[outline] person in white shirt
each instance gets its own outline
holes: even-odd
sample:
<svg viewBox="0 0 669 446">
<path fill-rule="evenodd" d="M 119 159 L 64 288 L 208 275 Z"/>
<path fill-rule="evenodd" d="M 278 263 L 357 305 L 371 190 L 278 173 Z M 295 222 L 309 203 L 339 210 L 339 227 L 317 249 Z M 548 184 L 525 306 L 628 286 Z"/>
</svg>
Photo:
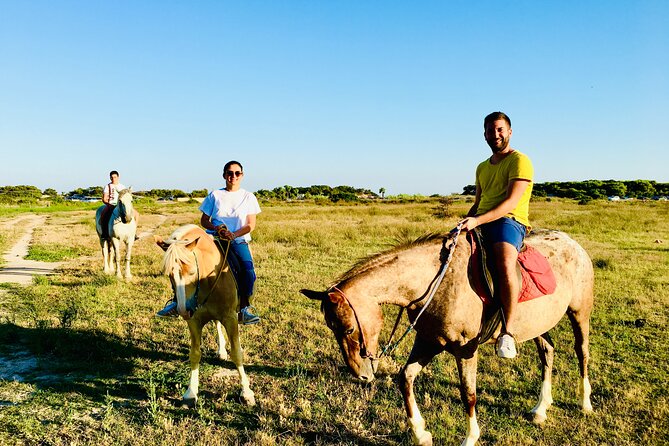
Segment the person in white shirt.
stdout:
<svg viewBox="0 0 669 446">
<path fill-rule="evenodd" d="M 110 179 L 109 183 L 103 187 L 103 195 L 102 200 L 105 205 L 105 207 L 101 215 L 100 221 L 103 233 L 103 238 L 109 238 L 108 227 L 109 219 L 113 210 L 118 203 L 119 193 L 127 187 L 120 183 L 120 176 L 117 170 L 112 170 L 109 175 Z M 134 219 L 138 225 L 139 214 L 134 208 Z M 135 236 L 135 240 L 137 240 L 138 236 Z"/>
<path fill-rule="evenodd" d="M 237 161 L 230 161 L 224 165 L 223 176 L 226 182 L 226 187 L 212 191 L 205 199 L 199 208 L 202 213 L 200 223 L 207 233 L 214 235 L 218 235 L 221 239 L 230 241 L 230 250 L 233 255 L 228 259 L 238 272 L 238 292 L 240 299 L 240 322 L 245 325 L 255 324 L 259 322 L 261 318 L 251 312 L 250 298 L 253 294 L 256 277 L 252 256 L 249 247 L 252 232 L 256 225 L 256 216 L 262 211 L 254 194 L 241 188 L 241 183 L 244 174 L 242 164 Z M 176 301 L 170 301 L 164 309 L 158 312 L 158 316 L 176 316 Z"/>
</svg>

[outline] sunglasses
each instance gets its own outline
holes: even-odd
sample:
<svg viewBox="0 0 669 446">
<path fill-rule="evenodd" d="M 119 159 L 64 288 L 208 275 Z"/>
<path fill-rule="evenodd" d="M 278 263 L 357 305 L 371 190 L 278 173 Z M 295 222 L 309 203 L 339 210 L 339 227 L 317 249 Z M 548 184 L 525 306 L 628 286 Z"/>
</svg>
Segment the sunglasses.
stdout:
<svg viewBox="0 0 669 446">
<path fill-rule="evenodd" d="M 225 174 L 225 176 L 232 176 L 239 177 L 243 175 L 243 172 L 241 171 L 226 171 Z"/>
</svg>

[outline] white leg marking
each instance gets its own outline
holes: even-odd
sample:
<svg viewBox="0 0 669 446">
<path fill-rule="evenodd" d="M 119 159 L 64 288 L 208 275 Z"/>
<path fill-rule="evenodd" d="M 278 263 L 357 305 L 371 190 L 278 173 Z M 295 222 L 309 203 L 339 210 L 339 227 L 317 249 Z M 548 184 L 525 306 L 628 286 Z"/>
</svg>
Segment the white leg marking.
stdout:
<svg viewBox="0 0 669 446">
<path fill-rule="evenodd" d="M 460 446 L 474 446 L 478 440 L 480 436 L 480 430 L 477 421 L 476 413 L 474 412 L 473 416 L 468 418 L 468 424 L 467 435 L 465 439 Z"/>
<path fill-rule="evenodd" d="M 244 370 L 244 367 L 240 365 L 237 368 L 240 378 L 241 385 L 242 389 L 240 395 L 242 399 L 247 405 L 251 406 L 255 406 L 255 399 L 254 394 L 250 387 L 250 382 Z"/>
<path fill-rule="evenodd" d="M 547 417 L 546 410 L 551 406 L 553 402 L 552 395 L 552 385 L 550 381 L 543 381 L 538 401 L 535 407 L 531 411 L 534 415 L 533 422 L 537 424 L 543 423 Z"/>
<path fill-rule="evenodd" d="M 593 408 L 590 400 L 591 392 L 591 386 L 587 377 L 582 379 L 580 383 L 580 395 L 581 399 L 580 404 L 583 412 L 592 412 Z"/>
<path fill-rule="evenodd" d="M 411 428 L 414 444 L 422 446 L 432 445 L 432 436 L 430 432 L 425 430 L 425 422 L 415 401 L 415 399 L 412 403 L 412 410 L 413 416 L 409 420 Z"/>
<path fill-rule="evenodd" d="M 199 388 L 199 368 L 195 369 L 191 371 L 189 386 L 183 397 L 184 400 L 197 399 Z"/>
<path fill-rule="evenodd" d="M 222 325 L 220 321 L 216 321 L 216 328 L 218 336 L 218 347 L 217 354 L 221 360 L 228 360 L 228 354 L 226 348 L 226 342 L 222 328 Z"/>
</svg>

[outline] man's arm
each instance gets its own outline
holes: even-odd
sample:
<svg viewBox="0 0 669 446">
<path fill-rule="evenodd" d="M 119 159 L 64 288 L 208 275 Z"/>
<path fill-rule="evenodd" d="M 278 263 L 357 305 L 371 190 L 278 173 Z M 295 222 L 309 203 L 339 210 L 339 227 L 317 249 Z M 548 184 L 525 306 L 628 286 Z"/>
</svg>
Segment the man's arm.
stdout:
<svg viewBox="0 0 669 446">
<path fill-rule="evenodd" d="M 467 215 L 469 217 L 474 217 L 476 214 L 480 202 L 481 196 L 481 189 L 480 185 L 477 184 L 476 186 L 475 199 L 474 203 L 470 209 Z"/>
<path fill-rule="evenodd" d="M 102 202 L 106 205 L 110 205 L 110 191 L 109 193 L 110 186 L 108 185 L 103 189 L 103 193 Z"/>
<path fill-rule="evenodd" d="M 494 208 L 483 214 L 476 216 L 477 217 L 470 216 L 462 220 L 463 226 L 463 230 L 471 230 L 478 226 L 498 219 L 503 217 L 516 207 L 525 191 L 530 184 L 530 180 L 518 179 L 513 179 L 508 185 L 505 199 Z"/>
</svg>

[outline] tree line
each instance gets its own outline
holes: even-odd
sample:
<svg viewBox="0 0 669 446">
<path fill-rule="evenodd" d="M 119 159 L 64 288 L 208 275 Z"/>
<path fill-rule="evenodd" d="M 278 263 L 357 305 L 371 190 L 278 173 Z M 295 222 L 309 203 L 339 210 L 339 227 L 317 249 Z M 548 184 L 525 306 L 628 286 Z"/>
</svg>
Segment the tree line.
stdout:
<svg viewBox="0 0 669 446">
<path fill-rule="evenodd" d="M 548 197 L 569 198 L 578 200 L 599 199 L 615 196 L 621 197 L 638 198 L 651 198 L 661 196 L 669 196 L 669 183 L 661 183 L 651 180 L 632 180 L 628 181 L 612 180 L 585 180 L 587 181 L 569 182 L 557 182 L 535 183 L 533 186 L 533 197 Z M 475 195 L 475 185 L 469 185 L 464 187 L 463 192 L 464 195 Z"/>
<path fill-rule="evenodd" d="M 594 199 L 601 199 L 613 196 L 635 198 L 669 197 L 669 183 L 659 183 L 653 180 L 632 180 L 628 181 L 612 180 L 588 180 L 586 181 L 558 182 L 534 183 L 533 188 L 533 197 L 549 197 L 568 198 L 583 201 Z M 385 188 L 380 188 L 378 194 L 367 188 L 358 188 L 344 185 L 333 187 L 326 185 L 315 185 L 304 187 L 285 185 L 270 190 L 262 189 L 255 192 L 256 196 L 262 200 L 288 201 L 293 200 L 314 200 L 318 202 L 352 202 L 385 198 Z M 100 185 L 86 188 L 78 188 L 61 195 L 54 188 L 48 188 L 43 191 L 34 186 L 26 185 L 0 187 L 0 203 L 14 204 L 19 203 L 35 203 L 46 195 L 52 202 L 83 197 L 102 197 L 103 189 Z M 134 195 L 156 199 L 199 198 L 208 196 L 208 189 L 193 190 L 189 193 L 176 189 L 153 189 L 146 191 L 134 191 Z M 468 185 L 463 188 L 463 195 L 475 195 L 475 185 Z M 401 194 L 390 198 L 405 201 L 409 198 L 417 198 L 417 195 L 409 196 Z M 430 197 L 440 197 L 438 193 Z"/>
</svg>

